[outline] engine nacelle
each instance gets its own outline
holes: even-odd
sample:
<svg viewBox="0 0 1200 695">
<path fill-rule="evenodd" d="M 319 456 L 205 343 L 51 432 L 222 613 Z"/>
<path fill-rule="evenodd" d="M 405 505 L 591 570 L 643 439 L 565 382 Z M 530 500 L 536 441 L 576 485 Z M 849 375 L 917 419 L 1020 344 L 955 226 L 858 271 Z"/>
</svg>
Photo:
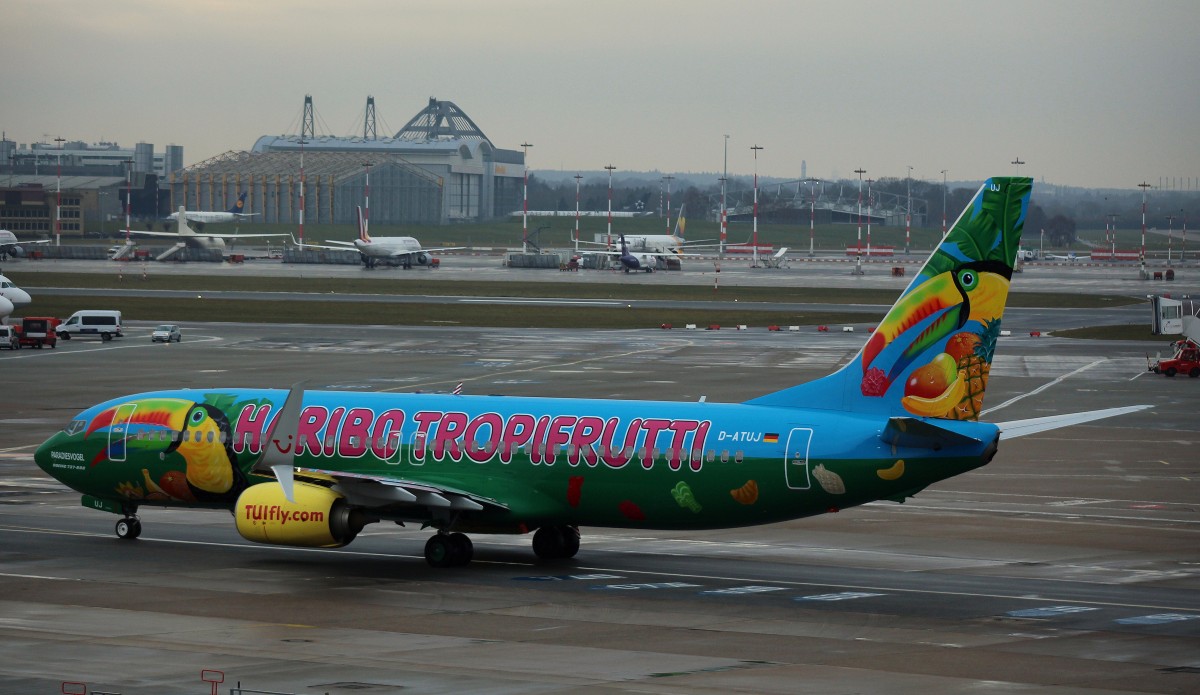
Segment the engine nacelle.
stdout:
<svg viewBox="0 0 1200 695">
<path fill-rule="evenodd" d="M 421 253 L 414 254 L 414 262 L 418 265 L 423 266 L 427 266 L 431 264 L 432 258 L 430 254 L 422 252 Z"/>
<path fill-rule="evenodd" d="M 10 247 L 8 251 L 9 255 L 16 257 L 24 257 L 25 253 L 24 249 L 20 245 L 15 245 Z"/>
<path fill-rule="evenodd" d="M 297 481 L 294 485 L 295 504 L 288 501 L 279 485 L 272 483 L 264 483 L 251 486 L 239 496 L 234 510 L 237 529 L 240 535 L 248 540 L 269 544 L 308 547 L 340 547 L 349 544 L 370 520 L 359 510 L 349 506 L 341 496 L 327 488 Z"/>
</svg>

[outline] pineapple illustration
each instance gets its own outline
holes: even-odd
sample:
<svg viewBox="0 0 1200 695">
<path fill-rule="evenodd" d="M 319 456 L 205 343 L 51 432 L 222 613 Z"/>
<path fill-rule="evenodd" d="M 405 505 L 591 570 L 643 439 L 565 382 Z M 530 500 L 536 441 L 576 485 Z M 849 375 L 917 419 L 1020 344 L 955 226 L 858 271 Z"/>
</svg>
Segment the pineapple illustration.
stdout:
<svg viewBox="0 0 1200 695">
<path fill-rule="evenodd" d="M 972 333 L 959 333 L 952 337 L 947 345 L 947 351 L 957 359 L 959 378 L 965 385 L 965 392 L 959 402 L 949 414 L 950 418 L 962 420 L 977 420 L 981 411 L 983 398 L 998 337 L 1000 333 L 1000 319 L 984 321 L 984 332 L 980 335 Z"/>
</svg>

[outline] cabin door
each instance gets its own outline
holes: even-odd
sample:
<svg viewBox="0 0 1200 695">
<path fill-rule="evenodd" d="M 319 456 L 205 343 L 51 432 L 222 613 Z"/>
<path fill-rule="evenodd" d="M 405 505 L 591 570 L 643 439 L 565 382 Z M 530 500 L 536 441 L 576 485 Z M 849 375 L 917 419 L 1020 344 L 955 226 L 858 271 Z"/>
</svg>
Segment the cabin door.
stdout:
<svg viewBox="0 0 1200 695">
<path fill-rule="evenodd" d="M 809 453 L 813 432 L 812 428 L 794 428 L 789 432 L 785 454 L 785 479 L 789 489 L 806 490 L 811 489 L 811 480 L 809 468 Z"/>
</svg>

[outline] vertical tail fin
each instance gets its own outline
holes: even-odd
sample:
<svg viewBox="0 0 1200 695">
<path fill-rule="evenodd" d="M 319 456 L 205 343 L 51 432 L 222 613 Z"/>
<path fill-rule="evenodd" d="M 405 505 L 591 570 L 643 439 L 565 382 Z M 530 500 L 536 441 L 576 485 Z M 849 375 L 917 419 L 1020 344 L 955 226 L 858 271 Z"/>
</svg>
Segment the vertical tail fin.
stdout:
<svg viewBox="0 0 1200 695">
<path fill-rule="evenodd" d="M 357 214 L 358 236 L 361 241 L 369 242 L 371 241 L 366 224 L 367 225 L 362 206 L 357 206 Z"/>
<path fill-rule="evenodd" d="M 837 372 L 819 380 L 756 398 L 747 403 L 778 406 L 811 406 L 845 410 L 969 420 L 977 419 L 981 408 L 1032 187 L 1032 179 L 1025 177 L 996 177 L 986 181 L 853 360 Z"/>
<path fill-rule="evenodd" d="M 234 205 L 227 212 L 235 214 L 239 214 L 243 213 L 246 199 L 248 194 L 244 192 L 240 194 L 240 195 Z"/>
<path fill-rule="evenodd" d="M 673 234 L 674 237 L 681 243 L 685 241 L 684 237 L 686 224 L 685 207 L 681 205 L 678 212 L 676 225 Z"/>
</svg>

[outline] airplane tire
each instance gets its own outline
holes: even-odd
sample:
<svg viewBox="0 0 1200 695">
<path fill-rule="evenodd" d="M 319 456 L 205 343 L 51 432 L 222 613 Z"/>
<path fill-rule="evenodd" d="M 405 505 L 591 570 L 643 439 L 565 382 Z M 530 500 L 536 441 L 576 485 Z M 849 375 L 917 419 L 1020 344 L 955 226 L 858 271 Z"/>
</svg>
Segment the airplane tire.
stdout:
<svg viewBox="0 0 1200 695">
<path fill-rule="evenodd" d="M 453 563 L 454 554 L 452 544 L 447 535 L 440 533 L 430 537 L 425 546 L 424 553 L 426 561 L 431 567 L 450 567 Z"/>
<path fill-rule="evenodd" d="M 537 529 L 534 534 L 532 545 L 535 554 L 541 559 L 547 560 L 563 558 L 566 545 L 561 526 L 544 526 Z"/>
<path fill-rule="evenodd" d="M 455 566 L 466 565 L 473 559 L 473 544 L 469 537 L 461 533 L 451 533 L 448 538 L 450 543 L 452 560 L 451 565 Z"/>
<path fill-rule="evenodd" d="M 567 559 L 575 557 L 580 547 L 580 533 L 578 528 L 573 526 L 563 526 L 560 531 L 564 541 L 563 551 L 560 557 Z"/>
<path fill-rule="evenodd" d="M 140 520 L 132 517 L 127 517 L 118 521 L 115 526 L 115 531 L 118 538 L 125 540 L 132 540 L 140 536 L 141 528 Z"/>
</svg>

